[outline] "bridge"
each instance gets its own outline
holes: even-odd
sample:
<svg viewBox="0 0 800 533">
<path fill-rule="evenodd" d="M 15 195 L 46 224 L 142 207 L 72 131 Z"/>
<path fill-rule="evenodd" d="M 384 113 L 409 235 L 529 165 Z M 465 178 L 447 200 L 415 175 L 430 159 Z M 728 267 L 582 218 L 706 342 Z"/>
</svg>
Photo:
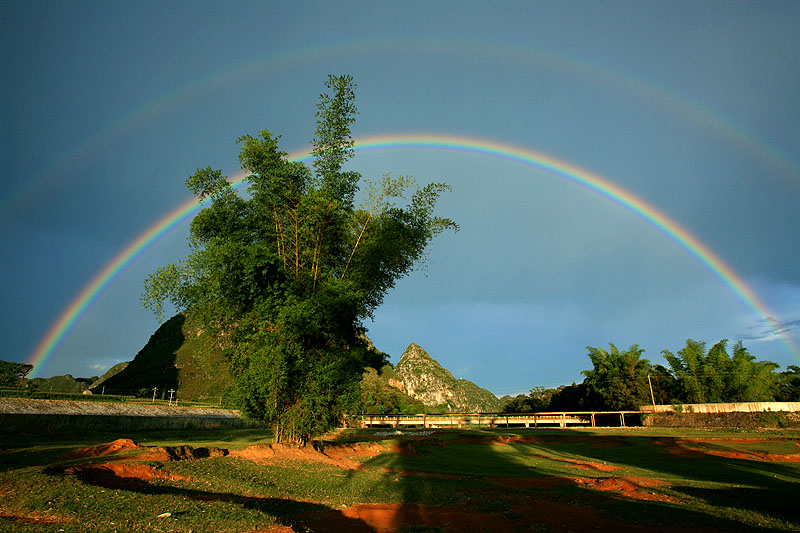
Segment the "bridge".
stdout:
<svg viewBox="0 0 800 533">
<path fill-rule="evenodd" d="M 387 427 L 405 427 L 442 428 L 484 427 L 488 428 L 511 427 L 557 427 L 564 428 L 571 426 L 598 427 L 598 422 L 602 422 L 599 427 L 617 426 L 626 427 L 630 423 L 635 426 L 641 425 L 641 411 L 587 411 L 585 412 L 552 412 L 508 414 L 504 413 L 476 413 L 472 414 L 456 413 L 434 414 L 365 414 L 354 417 L 362 428 Z"/>
</svg>

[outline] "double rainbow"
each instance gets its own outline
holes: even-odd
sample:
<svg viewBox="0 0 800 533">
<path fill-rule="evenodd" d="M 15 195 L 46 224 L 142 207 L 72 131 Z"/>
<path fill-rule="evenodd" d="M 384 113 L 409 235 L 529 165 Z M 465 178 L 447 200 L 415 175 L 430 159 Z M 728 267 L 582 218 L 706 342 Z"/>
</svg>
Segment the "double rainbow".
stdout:
<svg viewBox="0 0 800 533">
<path fill-rule="evenodd" d="M 785 333 L 780 333 L 779 325 L 768 308 L 738 274 L 697 238 L 650 204 L 607 179 L 574 165 L 543 153 L 507 144 L 484 139 L 432 134 L 387 134 L 364 137 L 355 141 L 355 152 L 403 149 L 427 149 L 471 153 L 510 161 L 543 170 L 599 195 L 636 215 L 660 231 L 703 265 L 772 328 L 791 354 L 800 362 L 800 350 Z M 173 209 L 130 243 L 91 280 L 59 316 L 33 351 L 28 360 L 34 367 L 30 377 L 37 376 L 60 343 L 86 310 L 121 272 L 161 238 L 202 208 L 202 204 L 192 198 Z M 308 150 L 289 154 L 292 160 L 306 160 L 310 158 Z M 242 172 L 231 177 L 231 181 L 238 187 L 247 174 Z"/>
</svg>

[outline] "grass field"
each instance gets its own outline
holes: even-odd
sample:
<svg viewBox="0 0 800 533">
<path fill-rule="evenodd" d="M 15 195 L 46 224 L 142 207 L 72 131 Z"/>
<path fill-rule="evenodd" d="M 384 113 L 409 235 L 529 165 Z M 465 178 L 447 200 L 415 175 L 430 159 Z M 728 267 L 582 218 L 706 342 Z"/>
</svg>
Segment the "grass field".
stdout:
<svg viewBox="0 0 800 533">
<path fill-rule="evenodd" d="M 800 432 L 792 430 L 754 432 L 621 428 L 614 429 L 444 430 L 376 430 L 340 433 L 302 450 L 271 445 L 261 430 L 198 431 L 48 436 L 0 435 L 0 531 L 350 531 L 582 531 L 590 529 L 625 531 L 683 531 L 800 530 Z"/>
</svg>

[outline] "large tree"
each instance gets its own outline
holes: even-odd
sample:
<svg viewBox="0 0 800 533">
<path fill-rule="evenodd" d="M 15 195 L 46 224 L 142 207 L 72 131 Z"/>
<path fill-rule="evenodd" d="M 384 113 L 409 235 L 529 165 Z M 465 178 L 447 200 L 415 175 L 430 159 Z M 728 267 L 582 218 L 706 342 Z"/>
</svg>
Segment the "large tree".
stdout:
<svg viewBox="0 0 800 533">
<path fill-rule="evenodd" d="M 0 359 L 0 386 L 9 387 L 16 387 L 20 385 L 27 374 L 33 369 L 33 365 L 25 363 L 4 361 Z"/>
<path fill-rule="evenodd" d="M 451 219 L 433 216 L 439 194 L 450 187 L 437 182 L 417 189 L 411 179 L 387 175 L 366 187 L 363 207 L 354 206 L 361 176 L 344 165 L 353 154 L 350 128 L 356 118 L 355 86 L 350 76 L 330 77 L 317 105 L 317 124 L 312 144 L 313 168 L 291 160 L 278 147 L 279 136 L 262 130 L 257 137 L 246 135 L 239 139 L 241 167 L 248 172 L 248 196 L 239 196 L 219 170 L 201 169 L 187 180 L 187 186 L 199 199 L 211 202 L 191 221 L 191 253 L 184 261 L 158 269 L 146 279 L 142 303 L 160 315 L 166 300 L 191 313 L 219 343 L 232 349 L 238 401 L 245 414 L 271 422 L 277 440 L 304 443 L 311 437 L 326 431 L 359 402 L 358 384 L 366 366 L 380 368 L 385 356 L 367 348 L 363 323 L 382 302 L 386 292 L 424 260 L 424 252 L 431 239 L 446 229 L 459 229 Z M 393 203 L 410 189 L 414 191 L 405 207 Z"/>
</svg>

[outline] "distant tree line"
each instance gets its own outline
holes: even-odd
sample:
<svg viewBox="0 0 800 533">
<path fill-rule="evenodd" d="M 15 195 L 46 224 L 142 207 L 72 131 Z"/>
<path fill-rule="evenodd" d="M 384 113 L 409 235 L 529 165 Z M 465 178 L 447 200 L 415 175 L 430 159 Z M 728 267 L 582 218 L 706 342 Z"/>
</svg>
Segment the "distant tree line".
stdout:
<svg viewBox="0 0 800 533">
<path fill-rule="evenodd" d="M 0 386 L 5 387 L 17 387 L 21 385 L 26 375 L 33 369 L 33 365 L 17 362 L 13 362 L 0 360 Z"/>
<path fill-rule="evenodd" d="M 706 343 L 687 339 L 685 347 L 674 354 L 667 350 L 661 351 L 669 367 L 652 363 L 642 357 L 645 351 L 636 344 L 621 352 L 613 343 L 608 350 L 598 347 L 586 347 L 593 368 L 581 372 L 585 376 L 583 382 L 554 388 L 534 387 L 529 394 L 518 395 L 506 403 L 504 412 L 521 412 L 587 410 L 635 410 L 642 405 L 653 404 L 717 403 L 767 401 L 800 401 L 800 367 L 790 364 L 784 372 L 777 372 L 779 365 L 769 361 L 759 361 L 738 341 L 728 353 L 728 340 L 723 339 L 706 350 Z"/>
</svg>

